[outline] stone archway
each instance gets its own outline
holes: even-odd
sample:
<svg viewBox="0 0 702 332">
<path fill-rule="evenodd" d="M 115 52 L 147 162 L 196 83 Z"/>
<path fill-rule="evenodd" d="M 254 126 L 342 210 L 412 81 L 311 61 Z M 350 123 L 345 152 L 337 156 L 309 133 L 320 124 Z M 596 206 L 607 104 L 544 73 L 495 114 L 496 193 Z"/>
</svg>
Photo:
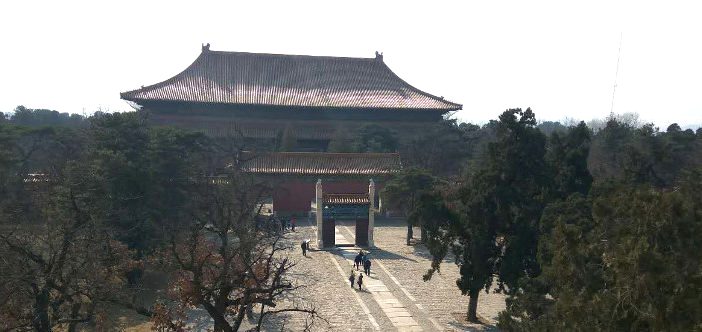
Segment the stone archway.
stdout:
<svg viewBox="0 0 702 332">
<path fill-rule="evenodd" d="M 375 184 L 372 178 L 369 182 L 368 193 L 358 194 L 354 193 L 334 194 L 324 194 L 321 179 L 316 182 L 316 201 L 317 241 L 318 248 L 330 248 L 338 245 L 329 237 L 334 233 L 335 221 L 341 219 L 351 219 L 356 221 L 356 228 L 355 245 L 361 247 L 374 247 L 373 239 L 375 206 L 374 207 L 375 195 Z"/>
</svg>

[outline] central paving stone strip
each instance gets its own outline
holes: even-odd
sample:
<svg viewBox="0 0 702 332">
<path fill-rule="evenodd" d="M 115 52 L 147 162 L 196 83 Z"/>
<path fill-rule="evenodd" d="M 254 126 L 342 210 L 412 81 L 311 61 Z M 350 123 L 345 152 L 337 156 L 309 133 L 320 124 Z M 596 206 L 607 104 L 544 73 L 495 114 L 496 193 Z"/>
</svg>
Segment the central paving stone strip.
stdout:
<svg viewBox="0 0 702 332">
<path fill-rule="evenodd" d="M 400 331 L 424 331 L 421 327 L 408 311 L 406 305 L 396 298 L 380 278 L 372 278 L 364 275 L 363 286 L 372 294 L 373 298 L 385 315 L 389 318 L 393 325 Z M 339 251 L 346 261 L 349 267 L 353 269 L 354 259 L 358 253 L 358 249 L 344 249 Z"/>
</svg>

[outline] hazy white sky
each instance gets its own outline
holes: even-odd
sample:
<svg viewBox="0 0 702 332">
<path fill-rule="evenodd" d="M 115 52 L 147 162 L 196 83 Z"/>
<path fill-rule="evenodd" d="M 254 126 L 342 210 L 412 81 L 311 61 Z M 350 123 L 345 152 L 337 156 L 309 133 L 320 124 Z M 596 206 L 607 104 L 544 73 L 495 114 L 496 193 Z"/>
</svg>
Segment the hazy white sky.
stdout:
<svg viewBox="0 0 702 332">
<path fill-rule="evenodd" d="M 620 34 L 623 38 L 614 113 L 637 112 L 644 119 L 665 128 L 669 123 L 702 124 L 702 2 L 585 1 L 578 3 L 567 1 L 540 2 L 528 1 L 278 1 L 195 1 L 184 3 L 173 1 L 121 1 L 6 1 L 0 5 L 0 111 L 8 112 L 18 105 L 76 113 L 91 113 L 98 109 L 120 111 L 132 109 L 119 98 L 119 92 L 162 81 L 185 69 L 199 54 L 201 43 L 211 43 L 213 50 L 362 57 L 373 57 L 376 50 L 384 53 L 384 60 L 395 73 L 416 87 L 464 105 L 457 118 L 481 124 L 512 107 L 532 107 L 539 120 L 585 119 L 602 118 L 610 113 Z"/>
</svg>

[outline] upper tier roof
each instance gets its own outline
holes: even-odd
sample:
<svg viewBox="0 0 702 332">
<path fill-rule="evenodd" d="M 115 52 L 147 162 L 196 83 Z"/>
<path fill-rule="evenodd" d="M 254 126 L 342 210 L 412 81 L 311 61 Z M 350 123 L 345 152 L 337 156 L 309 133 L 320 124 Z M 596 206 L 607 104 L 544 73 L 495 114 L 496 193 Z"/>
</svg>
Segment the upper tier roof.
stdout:
<svg viewBox="0 0 702 332">
<path fill-rule="evenodd" d="M 184 71 L 165 81 L 139 89 L 121 93 L 121 98 L 138 103 L 153 101 L 165 101 L 243 105 L 287 106 L 328 108 L 433 110 L 444 112 L 461 109 L 461 105 L 450 102 L 417 89 L 402 80 L 389 69 L 382 60 L 382 55 L 376 53 L 376 58 L 357 58 L 269 54 L 211 51 L 207 44 L 198 58 Z"/>
</svg>

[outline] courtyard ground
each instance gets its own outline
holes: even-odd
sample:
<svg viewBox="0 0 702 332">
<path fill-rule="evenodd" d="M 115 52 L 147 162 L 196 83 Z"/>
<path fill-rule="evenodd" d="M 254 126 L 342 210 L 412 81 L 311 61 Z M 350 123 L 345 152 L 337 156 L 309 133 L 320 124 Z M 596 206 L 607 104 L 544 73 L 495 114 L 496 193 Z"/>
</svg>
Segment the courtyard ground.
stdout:
<svg viewBox="0 0 702 332">
<path fill-rule="evenodd" d="M 296 264 L 289 277 L 301 287 L 287 296 L 275 310 L 293 306 L 314 307 L 322 318 L 314 321 L 311 331 L 476 331 L 495 330 L 494 324 L 498 314 L 505 306 L 504 295 L 482 292 L 479 297 L 478 314 L 487 324 L 472 324 L 464 321 L 469 298 L 461 294 L 456 285 L 459 270 L 449 257 L 441 266 L 441 272 L 435 275 L 430 281 L 424 282 L 422 276 L 430 267 L 431 256 L 424 245 L 416 244 L 409 246 L 405 245 L 406 227 L 403 219 L 376 220 L 375 235 L 376 249 L 371 250 L 370 256 L 372 267 L 370 276 L 364 277 L 364 287 L 359 291 L 357 286 L 350 288 L 348 277 L 353 267 L 353 259 L 359 250 L 352 248 L 338 248 L 334 250 L 311 250 L 305 258 L 302 254 L 298 243 L 308 238 L 315 244 L 316 228 L 312 221 L 300 220 L 296 232 L 289 232 L 287 237 L 295 249 L 288 255 Z M 267 331 L 302 331 L 308 322 L 303 314 L 291 313 L 269 318 L 263 328 Z M 126 331 L 150 331 L 150 323 L 142 316 L 120 312 L 118 326 L 123 326 Z M 205 331 L 211 328 L 211 321 L 203 310 L 193 310 L 188 314 L 190 323 L 188 329 L 194 331 Z M 336 227 L 337 242 L 354 243 L 355 226 L 353 221 L 339 221 Z M 242 331 L 252 328 L 256 322 L 255 318 L 245 322 Z M 420 237 L 419 229 L 415 228 L 414 235 Z"/>
<path fill-rule="evenodd" d="M 351 289 L 348 278 L 353 267 L 353 259 L 359 249 L 341 248 L 333 250 L 313 250 L 304 258 L 298 244 L 290 255 L 297 263 L 291 276 L 296 284 L 304 286 L 288 297 L 280 307 L 290 306 L 294 303 L 314 306 L 324 320 L 317 320 L 312 327 L 312 331 L 460 331 L 493 330 L 496 317 L 505 306 L 504 295 L 482 292 L 479 297 L 478 314 L 488 325 L 466 323 L 464 319 L 469 299 L 461 294 L 456 285 L 459 270 L 450 258 L 443 263 L 440 274 L 435 274 L 430 281 L 424 282 L 422 276 L 430 267 L 430 255 L 423 244 L 405 245 L 406 226 L 403 220 L 377 220 L 375 231 L 375 244 L 377 248 L 371 251 L 372 270 L 370 276 L 364 277 L 364 287 L 359 291 L 357 286 Z M 301 330 L 305 325 L 304 315 L 290 314 L 271 319 L 266 326 L 266 330 Z M 305 239 L 315 241 L 316 227 L 309 221 L 300 221 L 296 232 L 290 232 L 289 240 L 298 243 Z M 338 243 L 341 239 L 353 244 L 355 231 L 353 221 L 339 221 L 336 228 Z M 419 237 L 419 229 L 415 229 L 415 235 Z"/>
</svg>

